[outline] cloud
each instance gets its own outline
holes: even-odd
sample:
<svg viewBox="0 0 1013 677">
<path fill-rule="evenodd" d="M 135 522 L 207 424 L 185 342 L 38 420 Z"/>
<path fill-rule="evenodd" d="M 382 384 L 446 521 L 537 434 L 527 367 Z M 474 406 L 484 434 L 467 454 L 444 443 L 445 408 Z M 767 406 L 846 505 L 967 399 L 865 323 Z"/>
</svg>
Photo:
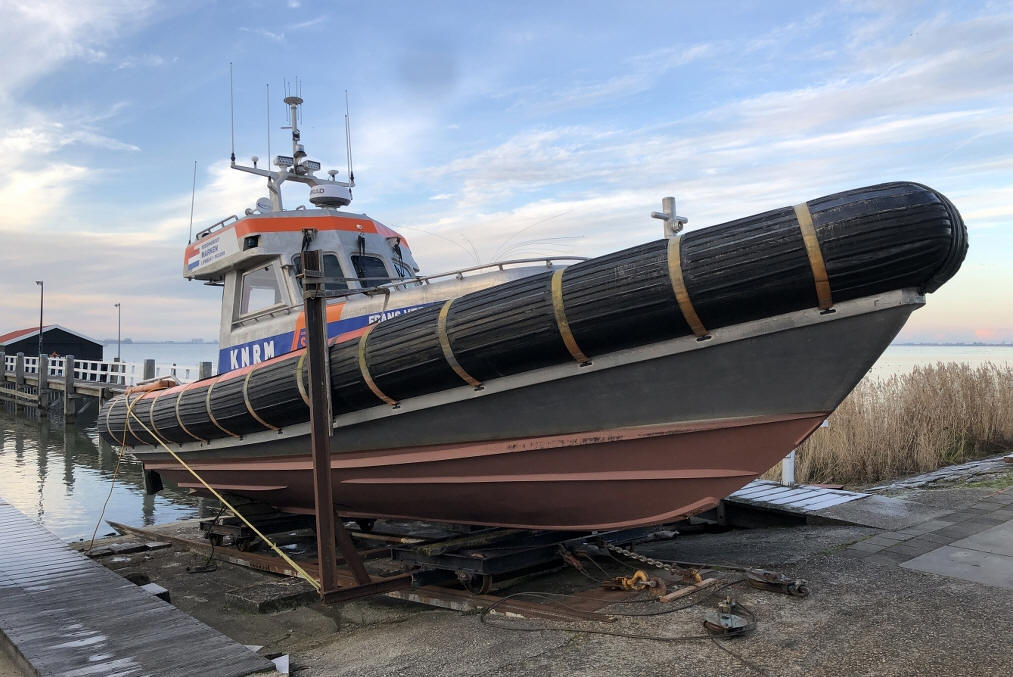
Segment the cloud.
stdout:
<svg viewBox="0 0 1013 677">
<path fill-rule="evenodd" d="M 273 32 L 263 28 L 238 27 L 240 31 L 255 34 L 278 43 L 283 43 L 285 40 L 285 32 Z"/>
<path fill-rule="evenodd" d="M 155 68 L 163 66 L 169 63 L 174 63 L 179 61 L 178 57 L 167 58 L 160 55 L 152 54 L 145 54 L 143 55 L 129 56 L 124 59 L 117 65 L 116 70 L 124 70 L 142 67 Z"/>
<path fill-rule="evenodd" d="M 4 76 L 0 83 L 0 99 L 7 97 L 30 82 L 72 59 L 83 59 L 89 61 L 103 61 L 108 57 L 105 48 L 116 37 L 145 23 L 153 6 L 150 0 L 110 0 L 103 2 L 78 2 L 74 0 L 53 0 L 44 3 L 19 0 L 9 0 L 0 4 L 0 44 L 8 46 L 3 55 Z"/>
</svg>

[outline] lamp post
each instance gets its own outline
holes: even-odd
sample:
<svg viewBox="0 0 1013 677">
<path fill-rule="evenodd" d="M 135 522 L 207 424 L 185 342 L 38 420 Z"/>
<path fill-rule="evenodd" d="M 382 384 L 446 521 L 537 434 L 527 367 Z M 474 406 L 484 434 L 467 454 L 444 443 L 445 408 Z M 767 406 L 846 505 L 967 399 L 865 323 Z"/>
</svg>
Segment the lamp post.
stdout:
<svg viewBox="0 0 1013 677">
<path fill-rule="evenodd" d="M 44 291 L 44 281 L 40 280 L 34 281 L 40 288 L 40 316 L 39 325 L 38 348 L 38 354 L 41 358 L 43 354 L 43 313 Z"/>
<path fill-rule="evenodd" d="M 117 310 L 117 356 L 116 361 L 119 362 L 121 361 L 121 303 L 116 303 L 115 306 Z"/>
</svg>

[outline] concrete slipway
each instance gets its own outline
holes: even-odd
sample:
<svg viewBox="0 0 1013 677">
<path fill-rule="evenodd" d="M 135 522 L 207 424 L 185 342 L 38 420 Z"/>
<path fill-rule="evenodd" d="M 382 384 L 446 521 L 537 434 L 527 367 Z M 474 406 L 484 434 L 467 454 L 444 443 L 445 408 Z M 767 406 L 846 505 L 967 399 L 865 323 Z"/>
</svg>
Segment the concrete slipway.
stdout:
<svg viewBox="0 0 1013 677">
<path fill-rule="evenodd" d="M 201 563 L 195 554 L 173 549 L 102 560 L 112 568 L 143 572 L 171 591 L 174 605 L 243 644 L 266 645 L 262 651 L 291 653 L 293 675 L 744 675 L 966 675 L 1013 674 L 1013 656 L 1004 643 L 1013 610 L 1013 490 L 1010 475 L 1001 468 L 983 483 L 959 484 L 960 477 L 919 486 L 884 487 L 878 500 L 860 499 L 833 508 L 851 510 L 863 525 L 845 524 L 849 516 L 838 513 L 833 524 L 770 527 L 688 535 L 638 547 L 639 552 L 659 558 L 763 567 L 808 580 L 813 594 L 802 599 L 736 585 L 712 595 L 698 594 L 700 604 L 685 609 L 651 602 L 608 607 L 606 611 L 643 614 L 664 610 L 670 613 L 635 618 L 622 616 L 610 623 L 589 621 L 558 623 L 490 617 L 440 610 L 382 597 L 329 608 L 313 604 L 267 614 L 249 613 L 229 605 L 227 593 L 273 576 L 223 564 L 212 574 L 187 574 L 187 566 Z M 609 633 L 675 637 L 700 635 L 702 615 L 727 593 L 754 611 L 758 625 L 751 635 L 717 643 L 708 640 L 659 641 L 600 634 Z M 592 583 L 572 569 L 517 583 L 497 594 L 525 591 L 573 592 L 594 588 Z M 610 574 L 628 574 L 634 567 L 602 562 Z M 904 504 L 900 515 L 877 510 L 877 505 L 895 506 Z M 739 577 L 735 572 L 716 572 L 728 582 Z"/>
</svg>

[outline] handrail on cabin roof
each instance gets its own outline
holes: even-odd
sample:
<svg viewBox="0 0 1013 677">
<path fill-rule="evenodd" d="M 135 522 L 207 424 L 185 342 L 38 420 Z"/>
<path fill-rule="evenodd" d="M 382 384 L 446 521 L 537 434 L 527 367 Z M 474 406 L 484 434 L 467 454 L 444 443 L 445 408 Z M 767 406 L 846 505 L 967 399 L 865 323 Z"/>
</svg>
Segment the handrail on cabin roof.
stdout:
<svg viewBox="0 0 1013 677">
<path fill-rule="evenodd" d="M 226 224 L 233 220 L 238 222 L 239 218 L 237 215 L 233 214 L 225 218 L 198 232 L 194 240 L 199 240 L 209 236 L 213 231 L 220 228 L 224 228 Z"/>
<path fill-rule="evenodd" d="M 453 271 L 431 275 L 400 278 L 385 284 L 356 289 L 328 290 L 325 295 L 330 298 L 353 295 L 359 293 L 369 294 L 378 293 L 389 293 L 393 288 L 407 284 L 430 284 L 434 279 L 452 276 L 462 280 L 464 273 L 493 268 L 505 270 L 504 266 L 531 263 L 546 263 L 546 268 L 551 268 L 554 261 L 567 261 L 578 262 L 588 260 L 588 257 L 563 256 L 537 258 L 516 259 L 479 265 Z M 317 279 L 322 283 L 342 281 L 358 281 L 372 279 L 366 278 L 323 277 Z"/>
</svg>

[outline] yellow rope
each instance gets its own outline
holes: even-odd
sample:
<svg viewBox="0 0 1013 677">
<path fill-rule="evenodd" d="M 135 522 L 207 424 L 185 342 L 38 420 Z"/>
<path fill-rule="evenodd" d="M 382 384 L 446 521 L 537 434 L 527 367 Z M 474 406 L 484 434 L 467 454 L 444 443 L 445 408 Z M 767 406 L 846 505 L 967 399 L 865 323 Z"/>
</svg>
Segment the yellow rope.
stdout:
<svg viewBox="0 0 1013 677">
<path fill-rule="evenodd" d="M 128 427 L 129 417 L 134 405 L 143 396 L 143 392 L 130 403 L 128 395 L 123 395 L 127 404 L 127 417 L 125 417 L 123 434 L 120 440 L 121 447 L 112 476 L 109 492 L 108 492 L 92 535 L 89 546 L 85 551 L 87 555 L 93 548 L 98 529 L 101 524 L 110 499 L 114 489 L 116 480 L 121 462 L 126 452 L 126 436 Z M 107 430 L 109 429 L 108 418 L 113 406 L 112 403 L 107 413 Z"/>
<path fill-rule="evenodd" d="M 175 452 L 164 443 L 161 438 L 153 434 L 151 430 L 133 413 L 132 408 L 128 410 L 128 415 L 133 417 L 159 444 L 163 448 L 189 472 L 209 491 L 247 526 L 305 580 L 319 591 L 322 587 L 320 582 L 313 578 L 301 567 L 262 533 L 234 507 L 218 492 L 212 487 Z"/>
</svg>

